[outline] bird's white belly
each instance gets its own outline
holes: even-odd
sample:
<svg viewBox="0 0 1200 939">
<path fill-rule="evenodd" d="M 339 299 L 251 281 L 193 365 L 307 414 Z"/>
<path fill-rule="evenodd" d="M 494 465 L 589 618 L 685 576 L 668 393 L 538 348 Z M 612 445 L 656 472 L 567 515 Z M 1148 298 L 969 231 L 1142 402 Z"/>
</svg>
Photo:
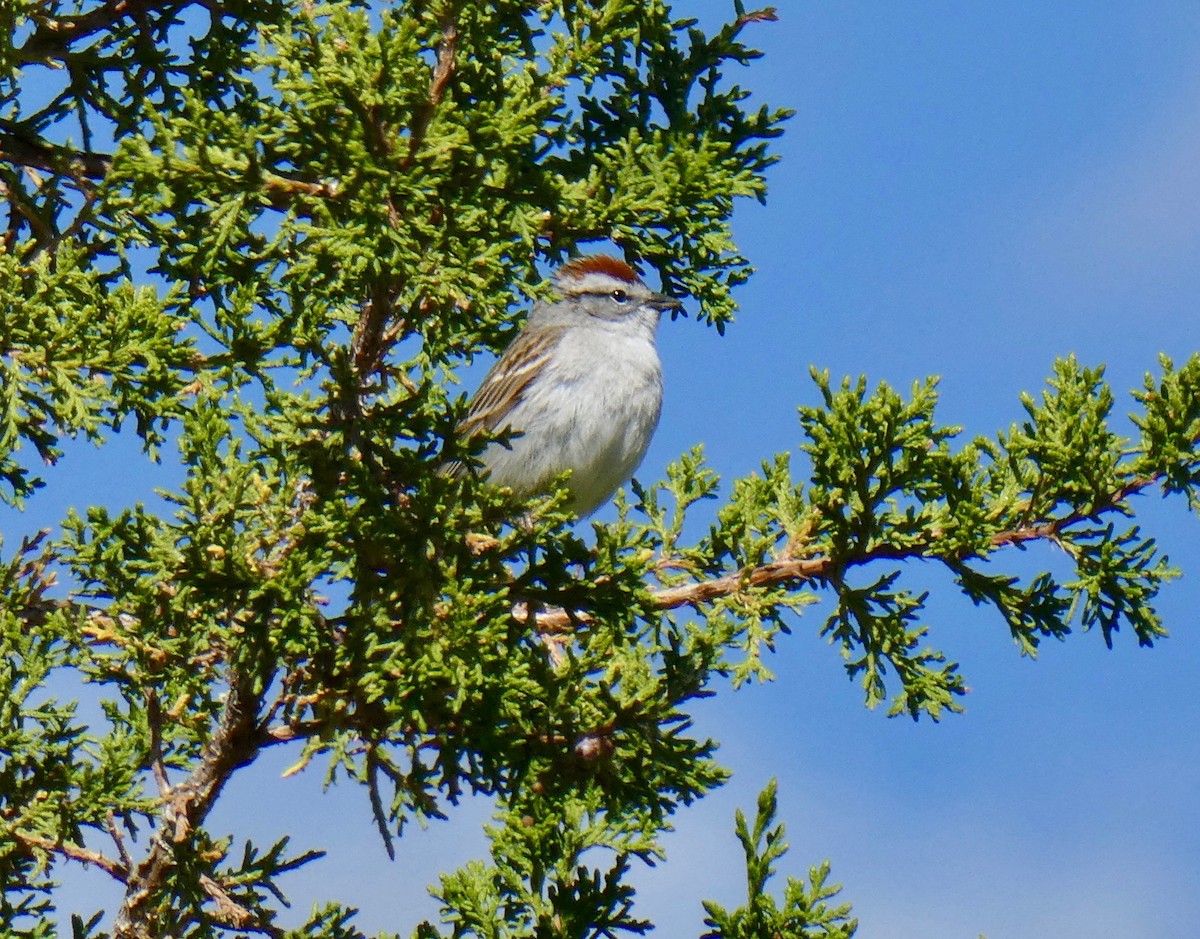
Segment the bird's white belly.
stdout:
<svg viewBox="0 0 1200 939">
<path fill-rule="evenodd" d="M 573 509 L 582 517 L 596 510 L 640 465 L 659 419 L 662 395 L 661 369 L 652 344 L 613 337 L 603 344 L 576 345 L 564 343 L 549 381 L 538 381 L 510 416 L 513 431 L 538 428 L 508 441 L 508 447 L 494 442 L 483 454 L 492 482 L 526 493 L 537 491 L 566 470 L 572 470 L 568 485 L 573 494 Z M 536 486 L 521 486 L 519 481 L 538 480 Z"/>
</svg>

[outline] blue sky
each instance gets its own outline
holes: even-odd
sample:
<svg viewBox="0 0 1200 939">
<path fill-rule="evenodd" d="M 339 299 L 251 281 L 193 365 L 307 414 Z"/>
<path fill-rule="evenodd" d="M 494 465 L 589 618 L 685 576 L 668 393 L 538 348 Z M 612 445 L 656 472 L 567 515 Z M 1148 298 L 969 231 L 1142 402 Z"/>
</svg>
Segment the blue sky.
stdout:
<svg viewBox="0 0 1200 939">
<path fill-rule="evenodd" d="M 727 476 L 748 472 L 766 452 L 795 446 L 795 404 L 814 402 L 808 364 L 905 387 L 928 374 L 941 375 L 941 419 L 987 435 L 1021 418 L 1018 394 L 1040 389 L 1055 357 L 1074 352 L 1086 364 L 1105 363 L 1120 401 L 1164 351 L 1183 361 L 1196 348 L 1200 261 L 1200 8 L 1192 4 L 1127 5 L 909 3 L 780 4 L 780 21 L 752 34 L 767 54 L 741 78 L 766 100 L 795 108 L 765 208 L 743 208 L 736 221 L 740 242 L 760 272 L 739 296 L 743 314 L 724 339 L 669 325 L 661 336 L 671 397 L 645 475 L 697 437 L 704 440 L 714 465 Z M 646 878 L 647 902 L 668 935 L 691 935 L 701 917 L 687 905 L 698 890 L 733 902 L 737 855 L 727 820 L 769 776 L 778 776 L 794 874 L 826 856 L 862 922 L 861 938 L 1194 936 L 1200 907 L 1199 711 L 1192 678 L 1200 661 L 1195 625 L 1200 525 L 1183 504 L 1149 496 L 1139 501 L 1140 517 L 1184 572 L 1160 602 L 1173 637 L 1149 652 L 1122 634 L 1111 653 L 1094 634 L 1047 646 L 1037 662 L 1018 657 L 1001 620 L 954 597 L 947 577 L 917 569 L 933 591 L 932 640 L 961 662 L 972 689 L 963 716 L 918 726 L 865 711 L 832 650 L 817 637 L 822 607 L 809 611 L 775 658 L 779 682 L 709 703 L 705 717 L 736 777 L 724 791 L 680 819 L 667 868 Z M 1057 563 L 1049 548 L 1030 553 L 1032 563 Z"/>
<path fill-rule="evenodd" d="M 735 220 L 739 243 L 760 271 L 738 294 L 742 313 L 724 338 L 690 320 L 663 323 L 660 339 L 668 389 L 661 428 L 639 476 L 647 481 L 698 440 L 725 479 L 755 470 L 762 458 L 800 442 L 795 407 L 816 400 L 809 364 L 901 387 L 930 375 L 942 375 L 941 420 L 987 435 L 1021 418 L 1018 394 L 1040 390 L 1055 358 L 1073 352 L 1086 364 L 1104 363 L 1119 397 L 1138 385 L 1163 351 L 1181 361 L 1196 349 L 1200 266 L 1200 7 L 1193 3 L 1127 4 L 779 3 L 780 22 L 758 25 L 749 35 L 768 55 L 735 77 L 760 99 L 798 111 L 780 142 L 767 206 L 742 205 Z M 823 607 L 809 608 L 772 660 L 778 682 L 705 701 L 698 711 L 698 730 L 721 741 L 719 757 L 736 772 L 731 784 L 678 817 L 665 865 L 638 873 L 639 908 L 668 938 L 702 933 L 700 898 L 738 903 L 744 884 L 731 818 L 774 775 L 792 847 L 783 871 L 797 874 L 826 856 L 861 921 L 860 939 L 1036 939 L 1130 935 L 1193 939 L 1200 916 L 1200 709 L 1192 678 L 1200 669 L 1195 613 L 1200 606 L 1200 524 L 1182 502 L 1140 498 L 1139 516 L 1185 573 L 1160 598 L 1171 638 L 1148 651 L 1123 632 L 1110 652 L 1096 634 L 1046 646 L 1037 662 L 1018 657 L 1001 619 L 954 597 L 948 577 L 916 566 L 910 582 L 930 585 L 932 640 L 961 663 L 972 687 L 964 715 L 918 725 L 865 711 L 834 650 L 818 637 Z M 331 855 L 283 884 L 301 912 L 317 899 L 336 898 L 361 907 L 360 929 L 402 932 L 437 911 L 424 889 L 438 872 L 482 853 L 486 803 L 468 803 L 448 822 L 405 837 L 395 864 L 387 863 L 361 792 L 344 786 L 322 796 L 318 772 L 277 780 L 295 754 L 277 753 L 233 781 L 212 823 L 266 840 L 292 831 L 296 848 L 326 847 Z M 127 455 L 117 446 L 74 455 L 78 474 L 58 482 L 41 511 L 53 511 L 122 467 Z M 106 886 L 94 872 L 71 881 L 81 910 Z M 704 0 L 675 6 L 713 23 L 730 5 Z M 1050 548 L 1031 551 L 1030 563 L 1056 563 Z"/>
</svg>

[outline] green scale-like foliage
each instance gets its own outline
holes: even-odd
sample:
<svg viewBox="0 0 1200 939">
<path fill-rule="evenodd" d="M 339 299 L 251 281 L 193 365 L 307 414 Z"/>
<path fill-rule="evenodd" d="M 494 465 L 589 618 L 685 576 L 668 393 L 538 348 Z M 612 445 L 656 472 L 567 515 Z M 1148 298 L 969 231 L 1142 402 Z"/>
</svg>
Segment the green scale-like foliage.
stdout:
<svg viewBox="0 0 1200 939">
<path fill-rule="evenodd" d="M 54 882 L 62 864 L 81 864 L 121 884 L 122 906 L 72 921 L 76 936 L 276 934 L 287 871 L 314 859 L 210 829 L 208 817 L 226 782 L 268 748 L 290 748 L 294 769 L 357 783 L 389 846 L 411 821 L 441 817 L 470 792 L 496 798 L 491 854 L 441 878 L 442 925 L 422 924 L 418 936 L 604 936 L 645 931 L 626 875 L 633 864 L 658 860 L 672 814 L 724 780 L 712 743 L 691 733 L 690 703 L 721 688 L 770 676 L 763 658 L 820 594 L 833 601 L 823 628 L 872 704 L 917 717 L 958 709 L 964 680 L 927 638 L 922 596 L 903 584 L 906 561 L 939 560 L 974 602 L 996 607 L 1024 653 L 1075 628 L 1130 629 L 1143 644 L 1164 634 L 1152 601 L 1169 568 L 1128 516 L 1130 495 L 1156 485 L 1200 503 L 1200 360 L 1163 368 L 1137 397 L 1139 440 L 1123 441 L 1109 427 L 1113 399 L 1100 374 L 1067 360 L 1022 423 L 996 438 L 968 441 L 936 421 L 933 382 L 901 393 L 816 375 L 821 403 L 800 410 L 800 451 L 770 458 L 704 517 L 719 488 L 699 449 L 680 457 L 661 484 L 634 486 L 616 521 L 578 532 L 556 493 L 520 505 L 507 493 L 437 472 L 446 460 L 471 458 L 453 432 L 465 402 L 450 389 L 457 368 L 508 340 L 521 310 L 546 290 L 546 270 L 588 244 L 623 252 L 720 331 L 732 320 L 734 290 L 751 272 L 729 236 L 735 198 L 761 198 L 785 112 L 752 107 L 732 76 L 758 55 L 742 39 L 775 16 L 734 3 L 729 24 L 708 33 L 661 2 L 339 3 L 18 0 L 0 12 L 0 176 L 9 210 L 0 248 L 0 499 L 28 505 L 72 438 L 135 434 L 165 487 L 129 509 L 96 501 L 47 533 L 9 533 L 0 567 L 0 929 L 34 937 L 55 932 Z M 736 822 L 748 862 L 749 906 L 732 913 L 708 904 L 713 936 L 851 936 L 855 927 L 817 867 L 775 902 L 763 888 L 783 850 L 772 789 L 763 794 L 755 828 Z M 1005 549 L 1041 539 L 1063 546 L 1075 573 L 1018 579 L 998 566 Z M 318 897 L 310 920 L 290 936 L 357 937 L 337 898 Z M 96 714 L 71 702 L 83 684 Z"/>
</svg>

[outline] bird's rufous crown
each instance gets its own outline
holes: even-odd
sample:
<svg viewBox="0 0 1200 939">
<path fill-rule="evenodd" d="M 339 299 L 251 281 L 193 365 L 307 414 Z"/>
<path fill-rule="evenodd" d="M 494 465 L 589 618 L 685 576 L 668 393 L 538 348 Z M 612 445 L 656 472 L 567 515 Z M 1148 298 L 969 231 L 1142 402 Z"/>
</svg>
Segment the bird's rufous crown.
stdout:
<svg viewBox="0 0 1200 939">
<path fill-rule="evenodd" d="M 603 274 L 631 284 L 641 283 L 638 273 L 627 263 L 611 256 L 601 254 L 585 256 L 573 259 L 562 266 L 557 273 L 557 279 L 579 280 L 590 274 Z"/>
</svg>

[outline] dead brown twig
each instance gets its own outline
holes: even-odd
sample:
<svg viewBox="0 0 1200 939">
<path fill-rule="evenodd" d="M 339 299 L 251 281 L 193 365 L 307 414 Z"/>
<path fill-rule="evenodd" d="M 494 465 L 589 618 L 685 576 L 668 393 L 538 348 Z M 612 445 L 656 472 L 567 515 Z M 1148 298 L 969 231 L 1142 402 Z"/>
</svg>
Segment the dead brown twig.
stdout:
<svg viewBox="0 0 1200 939">
<path fill-rule="evenodd" d="M 202 875 L 199 880 L 200 885 L 205 892 L 215 903 L 215 918 L 224 925 L 240 930 L 246 930 L 273 935 L 282 935 L 283 931 L 268 927 L 254 928 L 255 916 L 251 911 L 235 901 L 218 881 L 207 875 Z"/>
<path fill-rule="evenodd" d="M 32 833 L 16 830 L 11 833 L 15 840 L 29 848 L 34 848 L 51 854 L 55 854 L 88 865 L 93 865 L 103 870 L 121 883 L 128 883 L 129 870 L 125 865 L 102 854 L 68 842 L 52 840 Z"/>
</svg>

